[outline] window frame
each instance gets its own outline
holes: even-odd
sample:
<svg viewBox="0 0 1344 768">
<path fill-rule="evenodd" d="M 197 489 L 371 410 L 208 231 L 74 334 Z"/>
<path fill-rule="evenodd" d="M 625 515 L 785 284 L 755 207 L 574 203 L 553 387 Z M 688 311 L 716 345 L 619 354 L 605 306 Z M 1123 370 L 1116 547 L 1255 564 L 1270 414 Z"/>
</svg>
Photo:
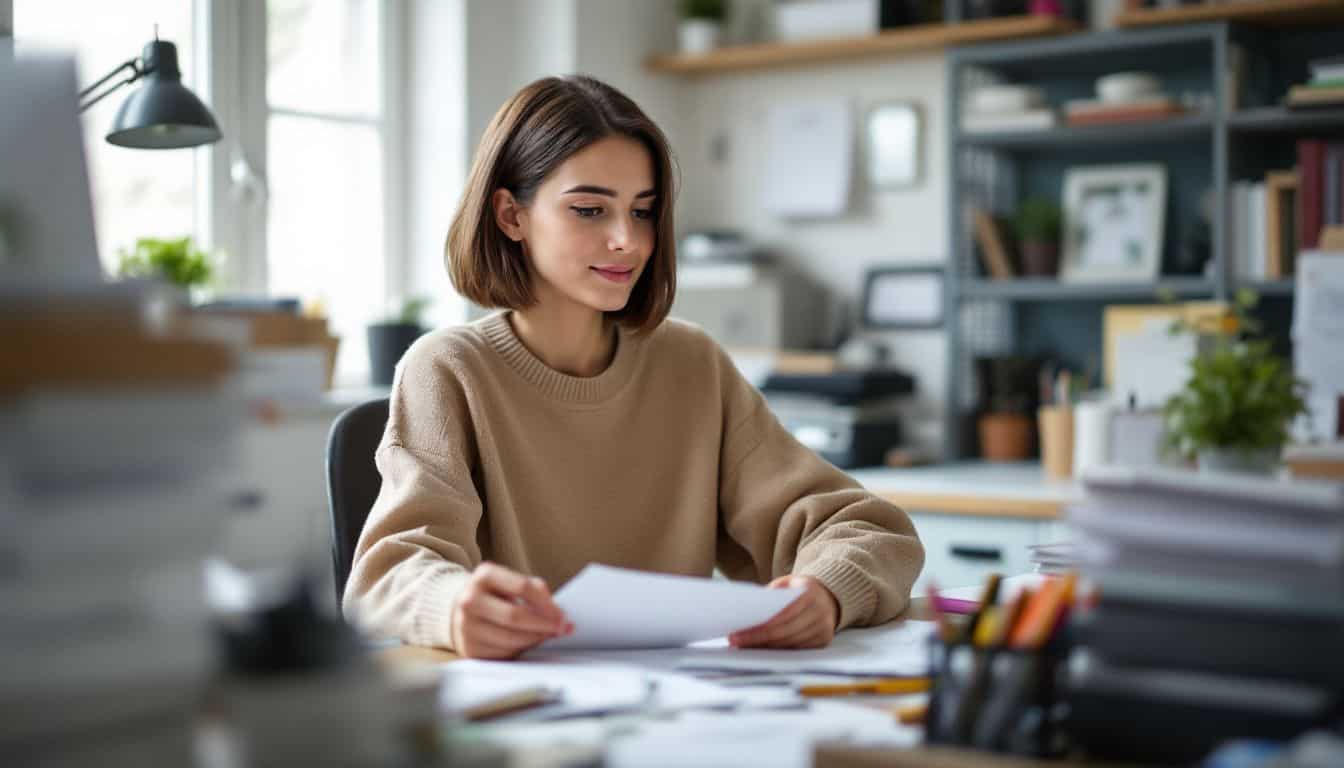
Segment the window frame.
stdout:
<svg viewBox="0 0 1344 768">
<path fill-rule="evenodd" d="M 229 254 L 224 283 L 228 290 L 261 295 L 269 292 L 267 242 L 269 218 L 267 194 L 268 121 L 274 113 L 339 123 L 377 126 L 381 148 L 383 185 L 383 246 L 384 302 L 406 292 L 405 277 L 407 273 L 404 134 L 405 76 L 405 8 L 398 0 L 376 0 L 380 24 L 380 99 L 377 119 L 358 114 L 314 113 L 271 106 L 266 96 L 267 12 L 265 0 L 197 0 L 197 34 L 205 36 L 210 71 L 201 79 L 208 82 L 209 101 L 224 129 L 225 137 L 202 162 L 208 164 L 208 191 L 197 214 L 207 242 Z"/>
</svg>

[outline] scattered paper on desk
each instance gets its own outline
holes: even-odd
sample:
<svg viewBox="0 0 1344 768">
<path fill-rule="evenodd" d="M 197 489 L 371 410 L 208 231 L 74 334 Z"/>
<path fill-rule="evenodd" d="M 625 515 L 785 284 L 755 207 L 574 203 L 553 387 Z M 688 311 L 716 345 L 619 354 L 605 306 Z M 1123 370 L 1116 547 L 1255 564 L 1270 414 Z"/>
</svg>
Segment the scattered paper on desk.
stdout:
<svg viewBox="0 0 1344 768">
<path fill-rule="evenodd" d="M 819 217 L 840 215 L 846 210 L 851 183 L 852 147 L 854 134 L 850 105 L 842 100 L 817 101 L 774 105 L 767 113 L 767 167 L 765 175 L 765 207 L 771 214 L 787 217 Z"/>
<path fill-rule="evenodd" d="M 461 712 L 497 697 L 537 688 L 544 688 L 557 693 L 557 702 L 512 715 L 512 720 L 544 720 L 562 717 L 591 716 L 640 710 L 677 711 L 733 707 L 748 697 L 731 690 L 686 676 L 617 665 L 549 663 L 519 661 L 497 662 L 473 660 L 446 663 L 439 705 L 449 713 Z"/>
<path fill-rule="evenodd" d="M 907 620 L 870 628 L 845 630 L 837 634 L 830 645 L 823 649 L 805 650 L 738 649 L 729 647 L 725 641 L 702 644 L 686 649 L 677 667 L 685 671 L 708 670 L 769 671 L 773 672 L 814 673 L 861 676 L 914 676 L 927 674 L 929 662 L 928 641 L 935 629 L 935 622 Z"/>
<path fill-rule="evenodd" d="M 801 589 L 772 589 L 738 582 L 643 572 L 593 564 L 587 566 L 555 594 L 555 601 L 576 629 L 572 635 L 543 643 L 541 650 L 569 648 L 610 649 L 669 648 L 718 637 L 765 622 L 803 593 Z"/>
</svg>

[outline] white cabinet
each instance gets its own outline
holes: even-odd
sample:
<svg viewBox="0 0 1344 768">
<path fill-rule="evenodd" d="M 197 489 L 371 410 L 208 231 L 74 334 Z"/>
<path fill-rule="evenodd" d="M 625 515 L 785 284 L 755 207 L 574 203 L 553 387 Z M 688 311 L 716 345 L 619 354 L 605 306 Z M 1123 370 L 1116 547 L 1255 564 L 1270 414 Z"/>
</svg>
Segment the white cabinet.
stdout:
<svg viewBox="0 0 1344 768">
<path fill-rule="evenodd" d="M 1055 520 L 922 512 L 913 509 L 910 514 L 925 549 L 926 556 L 924 568 L 915 586 L 914 596 L 923 596 L 930 580 L 940 588 L 954 588 L 981 584 L 988 575 L 995 572 L 1008 576 L 1032 571 L 1029 547 L 1034 544 L 1057 541 L 1064 537 L 1061 523 Z"/>
<path fill-rule="evenodd" d="M 250 423 L 241 432 L 239 464 L 236 468 L 234 503 L 216 552 L 234 564 L 247 568 L 258 568 L 308 566 L 323 575 L 330 573 L 331 528 L 325 477 L 325 449 L 329 428 L 339 408 L 315 409 L 286 412 L 280 420 L 272 423 Z M 334 606 L 334 592 L 324 582 L 316 597 Z"/>
</svg>

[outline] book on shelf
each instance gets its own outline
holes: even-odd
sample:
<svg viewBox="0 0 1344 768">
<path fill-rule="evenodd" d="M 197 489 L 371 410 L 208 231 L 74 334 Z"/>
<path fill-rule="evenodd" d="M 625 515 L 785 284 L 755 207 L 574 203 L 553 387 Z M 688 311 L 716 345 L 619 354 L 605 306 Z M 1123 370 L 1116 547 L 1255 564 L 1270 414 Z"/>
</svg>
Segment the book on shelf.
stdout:
<svg viewBox="0 0 1344 768">
<path fill-rule="evenodd" d="M 976 208 L 972 211 L 974 234 L 984 269 L 986 274 L 996 280 L 1006 280 L 1014 278 L 1015 274 L 1009 254 L 1008 247 L 999 224 L 986 210 Z"/>
<path fill-rule="evenodd" d="M 1006 113 L 966 113 L 962 119 L 962 130 L 966 133 L 983 133 L 1038 130 L 1048 129 L 1058 125 L 1058 117 L 1055 111 L 1049 107 L 1018 112 Z"/>
<path fill-rule="evenodd" d="M 1165 119 L 1183 114 L 1189 111 L 1179 101 L 1169 96 L 1163 95 L 1126 102 L 1109 102 L 1093 99 L 1083 99 L 1067 102 L 1065 106 L 1066 122 L 1070 125 L 1089 125 L 1134 122 Z"/>
<path fill-rule="evenodd" d="M 1271 172 L 1266 175 L 1265 217 L 1266 221 L 1266 279 L 1282 279 L 1293 274 L 1295 258 L 1298 247 L 1298 233 L 1295 223 L 1295 214 L 1298 185 L 1298 175 L 1295 170 Z"/>
<path fill-rule="evenodd" d="M 1298 170 L 1300 174 L 1297 221 L 1300 232 L 1299 242 L 1302 249 L 1318 248 L 1322 229 L 1344 223 L 1344 172 L 1344 142 L 1330 142 L 1317 138 L 1307 138 L 1297 141 Z"/>
<path fill-rule="evenodd" d="M 1332 86 L 1307 84 L 1294 86 L 1289 91 L 1286 102 L 1289 107 L 1305 108 L 1318 107 L 1344 107 L 1344 84 Z"/>
</svg>

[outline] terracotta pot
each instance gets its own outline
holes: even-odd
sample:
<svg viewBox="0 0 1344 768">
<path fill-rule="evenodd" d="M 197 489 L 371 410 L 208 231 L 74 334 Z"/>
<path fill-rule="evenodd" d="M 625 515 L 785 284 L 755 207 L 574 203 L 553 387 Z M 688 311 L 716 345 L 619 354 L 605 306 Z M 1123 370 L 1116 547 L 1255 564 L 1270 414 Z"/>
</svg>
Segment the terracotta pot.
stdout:
<svg viewBox="0 0 1344 768">
<path fill-rule="evenodd" d="M 1026 276 L 1043 277 L 1054 277 L 1058 275 L 1059 261 L 1059 242 L 1027 241 L 1021 244 L 1021 251 L 1023 272 Z"/>
<path fill-rule="evenodd" d="M 982 458 L 991 461 L 1020 461 L 1030 457 L 1032 446 L 1032 419 L 1024 413 L 990 413 L 980 416 L 978 426 Z"/>
</svg>

